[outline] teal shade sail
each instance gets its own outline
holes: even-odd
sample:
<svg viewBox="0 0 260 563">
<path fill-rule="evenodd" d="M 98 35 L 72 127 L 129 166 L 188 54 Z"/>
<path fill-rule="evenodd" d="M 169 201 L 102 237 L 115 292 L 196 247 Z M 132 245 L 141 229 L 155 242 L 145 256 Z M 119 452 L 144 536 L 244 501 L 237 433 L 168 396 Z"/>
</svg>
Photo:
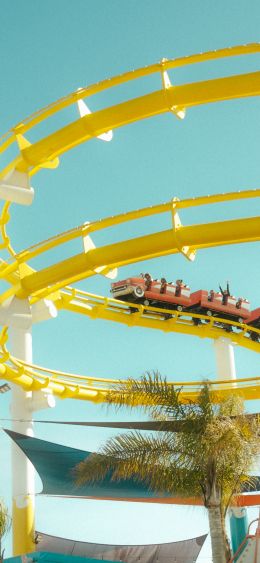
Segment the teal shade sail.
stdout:
<svg viewBox="0 0 260 563">
<path fill-rule="evenodd" d="M 28 436 L 8 430 L 4 430 L 20 448 L 32 463 L 41 478 L 43 485 L 42 495 L 51 495 L 123 500 L 161 499 L 169 497 L 164 491 L 158 493 L 151 491 L 147 485 L 132 479 L 117 481 L 111 481 L 109 475 L 103 480 L 78 486 L 75 483 L 75 478 L 73 472 L 76 465 L 91 455 L 91 452 L 73 448 Z M 260 478 L 256 477 L 253 485 L 247 485 L 244 490 L 246 492 L 252 492 L 260 490 Z"/>
<path fill-rule="evenodd" d="M 159 494 L 150 491 L 147 485 L 137 482 L 132 479 L 124 480 L 115 482 L 111 481 L 109 475 L 102 481 L 81 486 L 76 486 L 73 471 L 76 465 L 91 455 L 91 452 L 68 447 L 21 434 L 8 430 L 4 430 L 20 448 L 32 463 L 42 480 L 43 488 L 41 493 L 47 495 L 54 495 L 99 498 L 128 499 L 157 498 L 166 497 L 164 493 Z"/>
</svg>

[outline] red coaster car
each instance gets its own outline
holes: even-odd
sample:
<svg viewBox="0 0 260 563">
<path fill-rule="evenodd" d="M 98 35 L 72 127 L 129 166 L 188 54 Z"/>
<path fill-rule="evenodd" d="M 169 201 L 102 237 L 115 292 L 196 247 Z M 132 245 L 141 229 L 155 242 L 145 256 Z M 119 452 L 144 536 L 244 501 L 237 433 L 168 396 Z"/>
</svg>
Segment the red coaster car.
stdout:
<svg viewBox="0 0 260 563">
<path fill-rule="evenodd" d="M 168 282 L 163 278 L 160 280 L 152 280 L 147 274 L 144 276 L 129 278 L 111 284 L 111 292 L 114 298 L 133 303 L 140 303 L 146 306 L 150 305 L 156 307 L 172 309 L 181 311 L 191 305 L 190 294 L 190 288 L 184 284 L 179 280 L 175 283 Z"/>
<path fill-rule="evenodd" d="M 190 309 L 194 312 L 204 314 L 208 316 L 217 316 L 241 323 L 245 322 L 250 313 L 250 305 L 248 300 L 241 298 L 237 299 L 236 297 L 230 295 L 226 295 L 225 304 L 223 303 L 224 299 L 222 294 L 218 292 L 202 290 L 200 290 L 191 294 L 191 305 Z"/>
<path fill-rule="evenodd" d="M 111 292 L 114 298 L 122 300 L 131 303 L 139 303 L 144 305 L 181 311 L 183 310 L 205 315 L 209 317 L 213 316 L 241 323 L 245 323 L 260 328 L 260 309 L 257 309 L 251 313 L 249 301 L 243 298 L 237 298 L 231 295 L 229 291 L 229 286 L 224 290 L 220 287 L 221 292 L 202 290 L 197 291 L 191 294 L 189 286 L 185 285 L 182 280 L 176 280 L 175 283 L 167 282 L 165 278 L 161 278 L 161 280 L 153 280 L 149 273 L 142 274 L 138 277 L 132 277 L 111 284 Z M 201 320 L 194 317 L 193 320 L 194 324 L 200 324 Z M 226 329 L 232 329 L 231 325 L 226 325 Z M 166 314 L 164 318 L 169 318 L 171 315 Z M 131 311 L 134 312 L 134 308 L 130 307 Z"/>
</svg>

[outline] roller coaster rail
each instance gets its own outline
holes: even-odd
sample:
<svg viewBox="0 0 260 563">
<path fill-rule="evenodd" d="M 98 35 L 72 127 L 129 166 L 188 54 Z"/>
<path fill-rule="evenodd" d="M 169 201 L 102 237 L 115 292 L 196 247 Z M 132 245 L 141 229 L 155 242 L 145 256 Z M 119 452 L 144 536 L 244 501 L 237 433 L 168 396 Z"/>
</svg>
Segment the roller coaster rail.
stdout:
<svg viewBox="0 0 260 563">
<path fill-rule="evenodd" d="M 230 335 L 233 341 L 252 350 L 259 351 L 257 336 L 260 332 L 257 328 L 215 317 L 209 318 L 204 315 L 198 315 L 188 312 L 180 314 L 176 312 L 168 311 L 172 316 L 171 321 L 163 322 L 167 311 L 156 308 L 137 306 L 138 312 L 130 315 L 130 309 L 124 302 L 90 294 L 68 286 L 64 286 L 64 281 L 51 285 L 48 278 L 48 285 L 39 291 L 30 295 L 30 303 L 33 304 L 40 299 L 48 297 L 53 300 L 58 308 L 62 308 L 94 318 L 101 318 L 121 322 L 130 326 L 136 325 L 140 326 L 160 329 L 166 332 L 171 331 L 196 335 L 202 337 L 218 338 L 222 333 L 223 337 L 229 328 L 235 328 Z M 6 230 L 7 219 L 10 218 L 9 209 L 9 204 L 5 204 L 2 215 L 1 230 L 3 244 L 11 255 L 11 263 L 2 262 L 0 266 L 0 277 L 11 283 L 12 287 L 0 297 L 2 302 L 12 295 L 19 295 L 23 281 L 19 279 L 21 266 L 25 265 L 28 278 L 38 274 L 27 264 L 31 259 L 44 253 L 53 248 L 79 237 L 83 239 L 91 233 L 105 228 L 167 211 L 171 213 L 173 230 L 169 232 L 172 240 L 179 238 L 183 229 L 178 219 L 178 225 L 174 233 L 174 219 L 179 209 L 240 199 L 259 197 L 260 190 L 250 190 L 245 191 L 194 198 L 180 201 L 175 199 L 166 203 L 110 217 L 91 223 L 82 225 L 37 244 L 19 253 L 15 253 Z M 143 246 L 149 235 L 138 240 L 138 245 L 133 244 L 141 253 L 138 259 L 142 258 Z M 255 225 L 256 229 L 252 234 L 252 240 L 260 238 L 258 226 L 259 222 L 258 217 Z M 82 273 L 85 278 L 97 273 L 97 268 Z M 236 220 L 236 236 L 239 243 L 243 240 Z M 150 258 L 155 256 L 153 239 L 149 256 Z M 250 219 L 239 220 L 244 232 L 244 227 Z M 183 251 L 180 246 L 169 251 Z M 101 268 L 107 270 L 103 260 Z M 195 326 L 195 319 L 199 320 L 200 324 Z M 220 230 L 223 236 L 223 221 Z M 232 232 L 232 242 L 234 242 L 234 232 Z M 55 269 L 59 271 L 59 266 L 55 264 Z M 216 235 L 216 222 L 213 230 Z M 126 253 L 126 240 L 123 244 Z M 76 268 L 73 262 L 73 275 Z M 229 228 L 231 222 L 225 222 Z M 192 250 L 194 256 L 195 249 L 193 245 Z M 208 233 L 209 224 L 205 228 Z M 246 239 L 250 240 L 247 232 Z M 255 335 L 254 341 L 250 338 Z M 120 265 L 117 263 L 112 266 Z"/>
<path fill-rule="evenodd" d="M 19 253 L 14 252 L 5 228 L 10 217 L 9 204 L 5 204 L 1 217 L 0 226 L 2 237 L 2 247 L 8 250 L 12 259 L 11 263 L 3 261 L 0 265 L 0 277 L 11 283 L 13 287 L 5 292 L 0 297 L 1 304 L 13 294 L 22 297 L 32 296 L 34 302 L 64 287 L 68 283 L 72 283 L 99 273 L 106 275 L 116 267 L 159 256 L 181 252 L 189 259 L 194 259 L 196 250 L 215 246 L 254 241 L 260 240 L 259 217 L 246 218 L 198 225 L 182 226 L 177 210 L 185 208 L 234 200 L 259 197 L 260 193 L 259 189 L 192 198 L 180 201 L 175 198 L 169 202 L 110 217 L 82 225 L 41 242 Z M 90 235 L 96 231 L 127 222 L 166 212 L 171 212 L 171 229 L 97 248 L 91 243 Z M 83 246 L 87 240 L 85 252 L 36 272 L 26 262 L 52 249 L 80 237 L 83 241 Z M 21 265 L 26 265 L 26 270 L 21 274 Z"/>
<path fill-rule="evenodd" d="M 52 394 L 64 398 L 87 400 L 97 403 L 106 401 L 108 393 L 118 387 L 121 381 L 107 378 L 89 377 L 43 368 L 32 363 L 31 327 L 33 322 L 33 308 L 50 302 L 55 310 L 63 309 L 95 319 L 103 319 L 124 324 L 129 327 L 138 326 L 170 332 L 176 332 L 217 340 L 225 336 L 230 341 L 253 351 L 259 351 L 260 329 L 220 318 L 133 304 L 134 313 L 129 303 L 88 293 L 70 285 L 98 274 L 113 278 L 118 267 L 169 254 L 182 253 L 188 260 L 194 260 L 198 250 L 224 245 L 246 243 L 260 240 L 260 218 L 254 217 L 187 226 L 182 225 L 179 213 L 182 209 L 203 205 L 259 197 L 260 189 L 180 200 L 174 198 L 169 202 L 84 224 L 34 245 L 20 252 L 14 249 L 7 231 L 11 202 L 30 206 L 35 195 L 30 180 L 43 168 L 54 169 L 60 164 L 59 158 L 67 151 L 95 137 L 103 137 L 116 128 L 167 112 L 180 119 L 184 118 L 187 110 L 195 106 L 260 95 L 260 71 L 184 84 L 172 84 L 168 72 L 181 67 L 237 56 L 260 54 L 260 44 L 254 43 L 171 60 L 164 59 L 159 63 L 117 76 L 77 90 L 42 109 L 25 119 L 0 138 L 0 156 L 4 157 L 0 175 L 0 197 L 5 200 L 0 219 L 1 249 L 5 255 L 0 260 L 0 278 L 9 285 L 0 296 L 0 314 L 3 327 L 0 337 L 0 377 L 12 382 L 12 406 L 13 430 L 27 434 L 32 432 L 32 412 L 50 405 L 47 398 Z M 34 508 L 34 496 L 30 492 L 33 485 L 29 465 L 13 451 L 13 526 L 14 554 L 33 552 Z M 96 248 L 91 236 L 102 229 L 165 212 L 170 212 L 170 229 Z M 158 75 L 161 85 L 159 89 L 93 112 L 80 110 L 85 99 L 118 86 L 128 84 L 153 74 Z M 260 398 L 260 376 L 211 382 L 213 399 L 217 401 L 231 391 L 247 399 Z M 48 252 L 78 238 L 85 250 L 36 271 L 29 263 L 34 259 L 48 258 Z M 196 400 L 202 382 L 175 382 L 168 383 L 181 388 L 182 401 Z M 63 110 L 70 107 L 79 109 L 80 117 L 56 130 L 51 120 Z M 28 324 L 17 330 L 16 312 L 24 307 L 25 315 L 21 314 Z M 8 322 L 13 334 L 12 354 L 8 348 Z M 245 503 L 259 502 L 259 495 L 255 495 L 253 501 L 244 498 Z M 40 134 L 42 123 L 46 137 Z M 25 503 L 20 503 L 22 491 Z M 172 317 L 166 320 L 167 312 Z"/>
<path fill-rule="evenodd" d="M 95 403 L 106 402 L 109 391 L 116 389 L 118 385 L 122 384 L 122 381 L 116 379 L 92 377 L 63 372 L 29 364 L 13 357 L 9 352 L 6 346 L 8 336 L 7 327 L 4 327 L 0 336 L 0 373 L 3 378 L 22 387 L 25 391 L 32 391 L 47 390 L 63 399 L 67 398 L 91 401 Z M 211 381 L 212 393 L 216 400 L 227 395 L 232 387 L 232 392 L 248 400 L 253 399 L 260 398 L 260 377 L 250 377 L 233 380 Z M 168 384 L 182 389 L 181 394 L 183 402 L 190 400 L 196 400 L 203 381 L 189 382 L 173 381 Z"/>
<path fill-rule="evenodd" d="M 132 71 L 123 74 L 80 89 L 39 110 L 15 126 L 7 133 L 0 138 L 0 153 L 4 152 L 16 141 L 19 149 L 19 155 L 7 165 L 1 173 L 1 177 L 5 177 L 7 173 L 14 169 L 21 172 L 28 172 L 31 177 L 41 168 L 56 168 L 59 164 L 58 156 L 80 143 L 120 126 L 161 113 L 169 111 L 178 116 L 179 111 L 185 111 L 189 107 L 212 102 L 250 96 L 259 95 L 260 91 L 260 73 L 256 72 L 177 86 L 171 84 L 168 76 L 167 71 L 189 65 L 230 57 L 260 53 L 260 43 L 253 43 L 184 57 L 171 60 L 164 59 L 159 63 Z M 22 136 L 30 130 L 63 109 L 93 95 L 119 85 L 150 75 L 158 72 L 162 81 L 162 89 L 88 115 L 68 125 L 33 144 Z"/>
<path fill-rule="evenodd" d="M 259 197 L 260 189 L 255 189 L 179 200 L 175 198 L 168 202 L 136 210 L 84 224 L 34 245 L 20 252 L 15 252 L 6 229 L 10 216 L 10 200 L 4 204 L 0 221 L 2 241 L 1 248 L 9 253 L 9 259 L 0 262 L 0 277 L 11 285 L 0 297 L 0 304 L 15 296 L 21 299 L 28 298 L 31 306 L 41 299 L 51 299 L 56 307 L 94 318 L 100 318 L 125 324 L 130 327 L 137 326 L 212 338 L 227 336 L 236 344 L 255 351 L 259 351 L 259 329 L 219 318 L 185 312 L 170 311 L 134 304 L 136 311 L 133 315 L 125 303 L 109 298 L 95 295 L 73 288 L 69 284 L 100 273 L 106 276 L 113 276 L 115 268 L 142 260 L 179 252 L 193 261 L 197 250 L 222 245 L 260 240 L 259 217 L 254 217 L 200 225 L 182 226 L 178 213 L 182 209 L 230 201 Z M 28 179 L 43 167 L 56 168 L 59 163 L 58 156 L 74 146 L 116 127 L 163 112 L 170 111 L 179 117 L 184 117 L 186 108 L 196 105 L 248 96 L 258 95 L 260 91 L 260 72 L 177 86 L 171 85 L 167 71 L 186 65 L 204 62 L 216 59 L 260 52 L 260 44 L 252 44 L 171 60 L 164 60 L 157 64 L 115 77 L 76 91 L 37 112 L 17 125 L 0 139 L 0 153 L 4 153 L 16 141 L 19 155 L 1 171 L 0 178 L 4 183 L 7 176 L 14 172 L 27 175 Z M 90 114 L 31 144 L 23 135 L 61 110 L 95 93 L 159 72 L 162 82 L 163 89 Z M 119 242 L 99 248 L 94 247 L 90 235 L 102 229 L 166 212 L 171 214 L 171 230 L 151 234 L 135 239 Z M 30 260 L 77 238 L 81 238 L 84 246 L 84 252 L 36 272 L 29 264 Z M 10 365 L 6 367 L 6 377 L 14 378 L 28 388 L 32 385 L 30 373 L 39 373 L 38 368 L 25 366 L 9 356 Z M 17 376 L 17 369 L 23 370 L 23 379 Z M 68 383 L 68 389 L 59 393 L 72 394 Z M 166 312 L 171 313 L 171 319 L 165 321 Z M 99 379 L 102 386 L 107 379 Z M 8 355 L 6 350 L 2 357 Z"/>
</svg>

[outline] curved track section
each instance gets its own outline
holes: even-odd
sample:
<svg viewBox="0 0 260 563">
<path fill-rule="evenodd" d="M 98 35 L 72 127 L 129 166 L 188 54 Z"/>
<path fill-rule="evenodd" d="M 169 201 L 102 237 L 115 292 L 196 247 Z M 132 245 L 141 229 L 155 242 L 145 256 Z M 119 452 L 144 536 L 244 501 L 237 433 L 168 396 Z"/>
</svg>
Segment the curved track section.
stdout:
<svg viewBox="0 0 260 563">
<path fill-rule="evenodd" d="M 130 327 L 137 326 L 145 328 L 156 329 L 165 332 L 173 332 L 205 338 L 216 339 L 220 337 L 227 337 L 238 345 L 256 352 L 260 353 L 260 346 L 257 337 L 260 339 L 260 330 L 256 328 L 217 317 L 210 317 L 189 312 L 181 312 L 149 306 L 145 306 L 134 303 L 133 307 L 139 311 L 132 314 L 129 307 L 130 303 L 96 295 L 72 288 L 66 288 L 66 290 L 60 293 L 60 301 L 56 301 L 57 307 L 88 316 L 93 319 L 102 319 L 121 323 Z M 172 318 L 165 320 L 165 316 L 168 312 Z M 195 319 L 199 319 L 200 325 L 195 324 Z M 254 335 L 255 340 L 252 340 L 252 335 Z"/>
<path fill-rule="evenodd" d="M 259 217 L 254 217 L 196 225 L 182 226 L 178 212 L 182 209 L 212 204 L 216 203 L 260 197 L 260 189 L 246 191 L 193 198 L 180 201 L 175 199 L 163 204 L 137 210 L 85 224 L 58 235 L 18 253 L 11 247 L 9 238 L 6 231 L 6 223 L 9 215 L 7 205 L 3 209 L 1 228 L 3 246 L 12 254 L 11 263 L 1 262 L 0 267 L 0 277 L 11 283 L 13 287 L 0 296 L 1 304 L 11 295 L 15 295 L 21 298 L 30 297 L 36 301 L 64 287 L 68 284 L 90 277 L 98 273 L 109 277 L 114 268 L 144 260 L 180 252 L 189 259 L 193 260 L 198 249 L 206 248 L 237 243 L 260 241 Z M 170 215 L 170 229 L 96 248 L 90 236 L 103 229 L 146 217 L 166 213 Z M 36 272 L 29 265 L 30 260 L 75 239 L 81 239 L 84 251 Z"/>
<path fill-rule="evenodd" d="M 105 378 L 89 377 L 52 370 L 35 365 L 26 364 L 10 355 L 6 347 L 7 335 L 7 328 L 4 328 L 0 337 L 1 348 L 0 355 L 0 373 L 1 377 L 11 382 L 21 386 L 24 390 L 31 391 L 48 390 L 60 398 L 67 398 L 91 401 L 97 403 L 106 402 L 108 393 L 111 389 L 115 390 L 120 383 L 119 380 Z M 230 393 L 230 390 L 248 400 L 260 398 L 260 377 L 253 377 L 249 378 L 245 378 L 234 381 L 212 381 L 212 393 L 216 401 Z M 182 389 L 181 395 L 183 402 L 190 400 L 196 400 L 201 386 L 203 382 L 199 381 L 195 382 L 176 382 L 168 383 Z"/>
<path fill-rule="evenodd" d="M 43 167 L 56 168 L 59 164 L 58 156 L 81 143 L 121 126 L 162 113 L 171 112 L 179 117 L 188 108 L 198 105 L 244 97 L 260 95 L 260 72 L 251 73 L 181 85 L 171 85 L 167 71 L 188 65 L 233 56 L 254 54 L 260 52 L 260 44 L 249 44 L 172 60 L 163 60 L 159 63 L 117 76 L 88 87 L 82 88 L 74 92 L 41 110 L 19 123 L 9 132 L 0 139 L 0 152 L 4 152 L 16 141 L 18 146 L 18 154 L 16 158 L 10 161 L 1 173 L 2 178 L 11 171 L 26 172 L 31 176 Z M 33 143 L 29 142 L 24 136 L 30 130 L 64 109 L 74 104 L 78 101 L 113 87 L 121 85 L 153 74 L 158 74 L 162 84 L 162 89 L 147 94 L 101 110 L 81 118 L 44 137 Z"/>
<path fill-rule="evenodd" d="M 259 225 L 259 218 L 253 218 L 202 225 L 183 227 L 180 222 L 178 211 L 185 208 L 234 200 L 259 197 L 260 190 L 250 190 L 241 192 L 214 195 L 207 197 L 200 197 L 180 201 L 175 200 L 159 205 L 134 211 L 80 226 L 35 245 L 19 253 L 15 253 L 14 249 L 10 247 L 10 240 L 6 231 L 6 223 L 9 216 L 7 204 L 4 206 L 1 228 L 3 245 L 11 251 L 12 257 L 9 263 L 3 261 L 0 265 L 0 277 L 10 284 L 10 288 L 0 296 L 0 303 L 13 295 L 30 298 L 31 305 L 44 298 L 52 299 L 57 307 L 94 318 L 99 318 L 123 323 L 129 326 L 140 326 L 161 330 L 165 332 L 176 332 L 214 339 L 229 332 L 229 337 L 237 344 L 255 351 L 259 351 L 260 330 L 256 328 L 219 318 L 189 313 L 169 312 L 173 317 L 165 323 L 165 310 L 137 305 L 138 313 L 130 314 L 129 306 L 117 300 L 90 294 L 65 285 L 66 283 L 99 274 L 107 275 L 111 269 L 124 264 L 175 252 L 182 252 L 187 258 L 194 258 L 197 247 L 184 244 L 189 241 L 183 233 L 193 231 L 189 238 L 194 241 L 194 228 L 202 242 L 199 248 L 204 248 L 212 245 L 234 243 L 236 237 L 237 242 L 258 240 L 260 236 Z M 171 230 L 153 234 L 95 249 L 91 243 L 90 235 L 102 229 L 165 212 L 170 214 Z M 80 238 L 85 249 L 83 253 L 74 256 L 37 272 L 28 265 L 30 261 L 76 238 Z M 254 225 L 249 234 L 249 224 Z M 199 325 L 194 326 L 197 318 Z M 177 226 L 175 220 L 178 216 Z"/>
<path fill-rule="evenodd" d="M 259 197 L 260 189 L 195 198 L 180 201 L 175 198 L 167 203 L 134 211 L 83 225 L 42 242 L 16 254 L 6 230 L 9 218 L 10 202 L 4 205 L 0 221 L 2 240 L 1 248 L 8 251 L 11 260 L 0 262 L 0 275 L 11 287 L 0 296 L 1 305 L 10 297 L 28 298 L 30 306 L 47 296 L 58 307 L 95 318 L 101 318 L 119 322 L 132 326 L 138 325 L 144 327 L 214 338 L 225 334 L 229 324 L 233 326 L 231 337 L 234 342 L 249 349 L 258 350 L 258 329 L 216 318 L 208 318 L 202 315 L 171 312 L 172 318 L 165 321 L 161 310 L 150 307 L 135 306 L 139 311 L 131 315 L 127 305 L 123 302 L 94 295 L 71 288 L 67 285 L 100 273 L 111 278 L 116 267 L 160 256 L 181 252 L 186 258 L 193 260 L 197 250 L 216 246 L 260 240 L 259 217 L 254 217 L 196 225 L 182 226 L 178 212 L 183 208 L 247 198 Z M 167 72 L 175 68 L 216 59 L 260 52 L 260 44 L 251 44 L 169 61 L 164 60 L 160 63 L 119 76 L 79 90 L 54 103 L 21 122 L 0 139 L 0 153 L 4 153 L 15 143 L 18 150 L 17 156 L 9 162 L 0 173 L 0 181 L 7 182 L 12 174 L 17 178 L 27 178 L 29 190 L 30 177 L 43 168 L 56 168 L 59 163 L 58 156 L 81 143 L 112 129 L 165 112 L 170 112 L 183 119 L 187 108 L 201 104 L 251 96 L 260 95 L 260 72 L 251 73 L 175 86 L 171 84 Z M 27 365 L 11 356 L 6 347 L 7 332 L 4 328 L 0 342 L 2 346 L 0 370 L 3 377 L 31 390 L 48 389 L 61 397 L 69 397 L 99 401 L 103 401 L 108 390 L 117 382 L 105 379 L 89 378 L 56 372 L 37 366 Z M 83 99 L 113 87 L 157 73 L 161 81 L 162 89 L 89 114 L 32 143 L 24 135 L 59 112 Z M 101 229 L 165 212 L 170 212 L 170 229 L 96 248 L 90 236 Z M 30 260 L 77 238 L 83 243 L 84 251 L 62 261 L 36 271 L 30 266 Z M 238 380 L 234 389 L 246 398 L 260 397 L 258 377 L 245 380 Z M 183 400 L 197 395 L 199 382 L 183 384 Z M 232 382 L 214 384 L 223 395 L 230 386 Z M 199 326 L 195 326 L 194 319 L 199 319 Z"/>
</svg>

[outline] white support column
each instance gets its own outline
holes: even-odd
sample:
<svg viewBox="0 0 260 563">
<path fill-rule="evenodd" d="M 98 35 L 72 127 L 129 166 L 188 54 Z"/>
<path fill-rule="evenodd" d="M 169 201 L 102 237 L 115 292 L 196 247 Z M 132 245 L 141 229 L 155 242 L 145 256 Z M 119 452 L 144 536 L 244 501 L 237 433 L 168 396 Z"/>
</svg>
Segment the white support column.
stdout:
<svg viewBox="0 0 260 563">
<path fill-rule="evenodd" d="M 12 445 L 12 477 L 13 499 L 12 521 L 13 527 L 13 555 L 20 555 L 34 550 L 35 546 L 33 542 L 34 536 L 34 469 L 31 463 L 14 442 Z M 12 385 L 11 417 L 14 419 L 12 426 L 13 431 L 25 434 L 29 436 L 33 436 L 33 428 L 31 404 L 32 398 L 32 392 L 27 392 L 16 385 Z M 24 329 L 11 327 L 10 331 L 11 341 L 11 351 L 14 356 L 29 363 L 32 363 L 32 335 L 31 328 Z M 17 419 L 26 420 L 26 422 L 17 421 Z"/>
<path fill-rule="evenodd" d="M 34 469 L 32 464 L 19 448 L 13 442 L 12 447 L 12 476 L 13 498 L 12 523 L 13 535 L 13 556 L 26 554 L 35 550 L 34 537 L 35 523 Z M 53 318 L 57 315 L 57 311 L 52 302 L 44 300 L 32 309 L 28 300 L 20 300 L 15 297 L 0 310 L 0 320 L 9 326 L 9 332 L 11 339 L 10 351 L 14 357 L 32 365 L 32 323 Z M 33 411 L 55 406 L 55 400 L 51 393 L 40 391 L 25 391 L 17 385 L 12 384 L 11 416 L 13 420 L 12 427 L 13 431 L 29 436 L 33 436 Z"/>
<path fill-rule="evenodd" d="M 214 345 L 216 360 L 216 365 L 217 379 L 222 380 L 235 380 L 236 378 L 235 360 L 234 355 L 234 349 L 232 341 L 229 338 L 221 337 L 213 341 Z"/>
</svg>

